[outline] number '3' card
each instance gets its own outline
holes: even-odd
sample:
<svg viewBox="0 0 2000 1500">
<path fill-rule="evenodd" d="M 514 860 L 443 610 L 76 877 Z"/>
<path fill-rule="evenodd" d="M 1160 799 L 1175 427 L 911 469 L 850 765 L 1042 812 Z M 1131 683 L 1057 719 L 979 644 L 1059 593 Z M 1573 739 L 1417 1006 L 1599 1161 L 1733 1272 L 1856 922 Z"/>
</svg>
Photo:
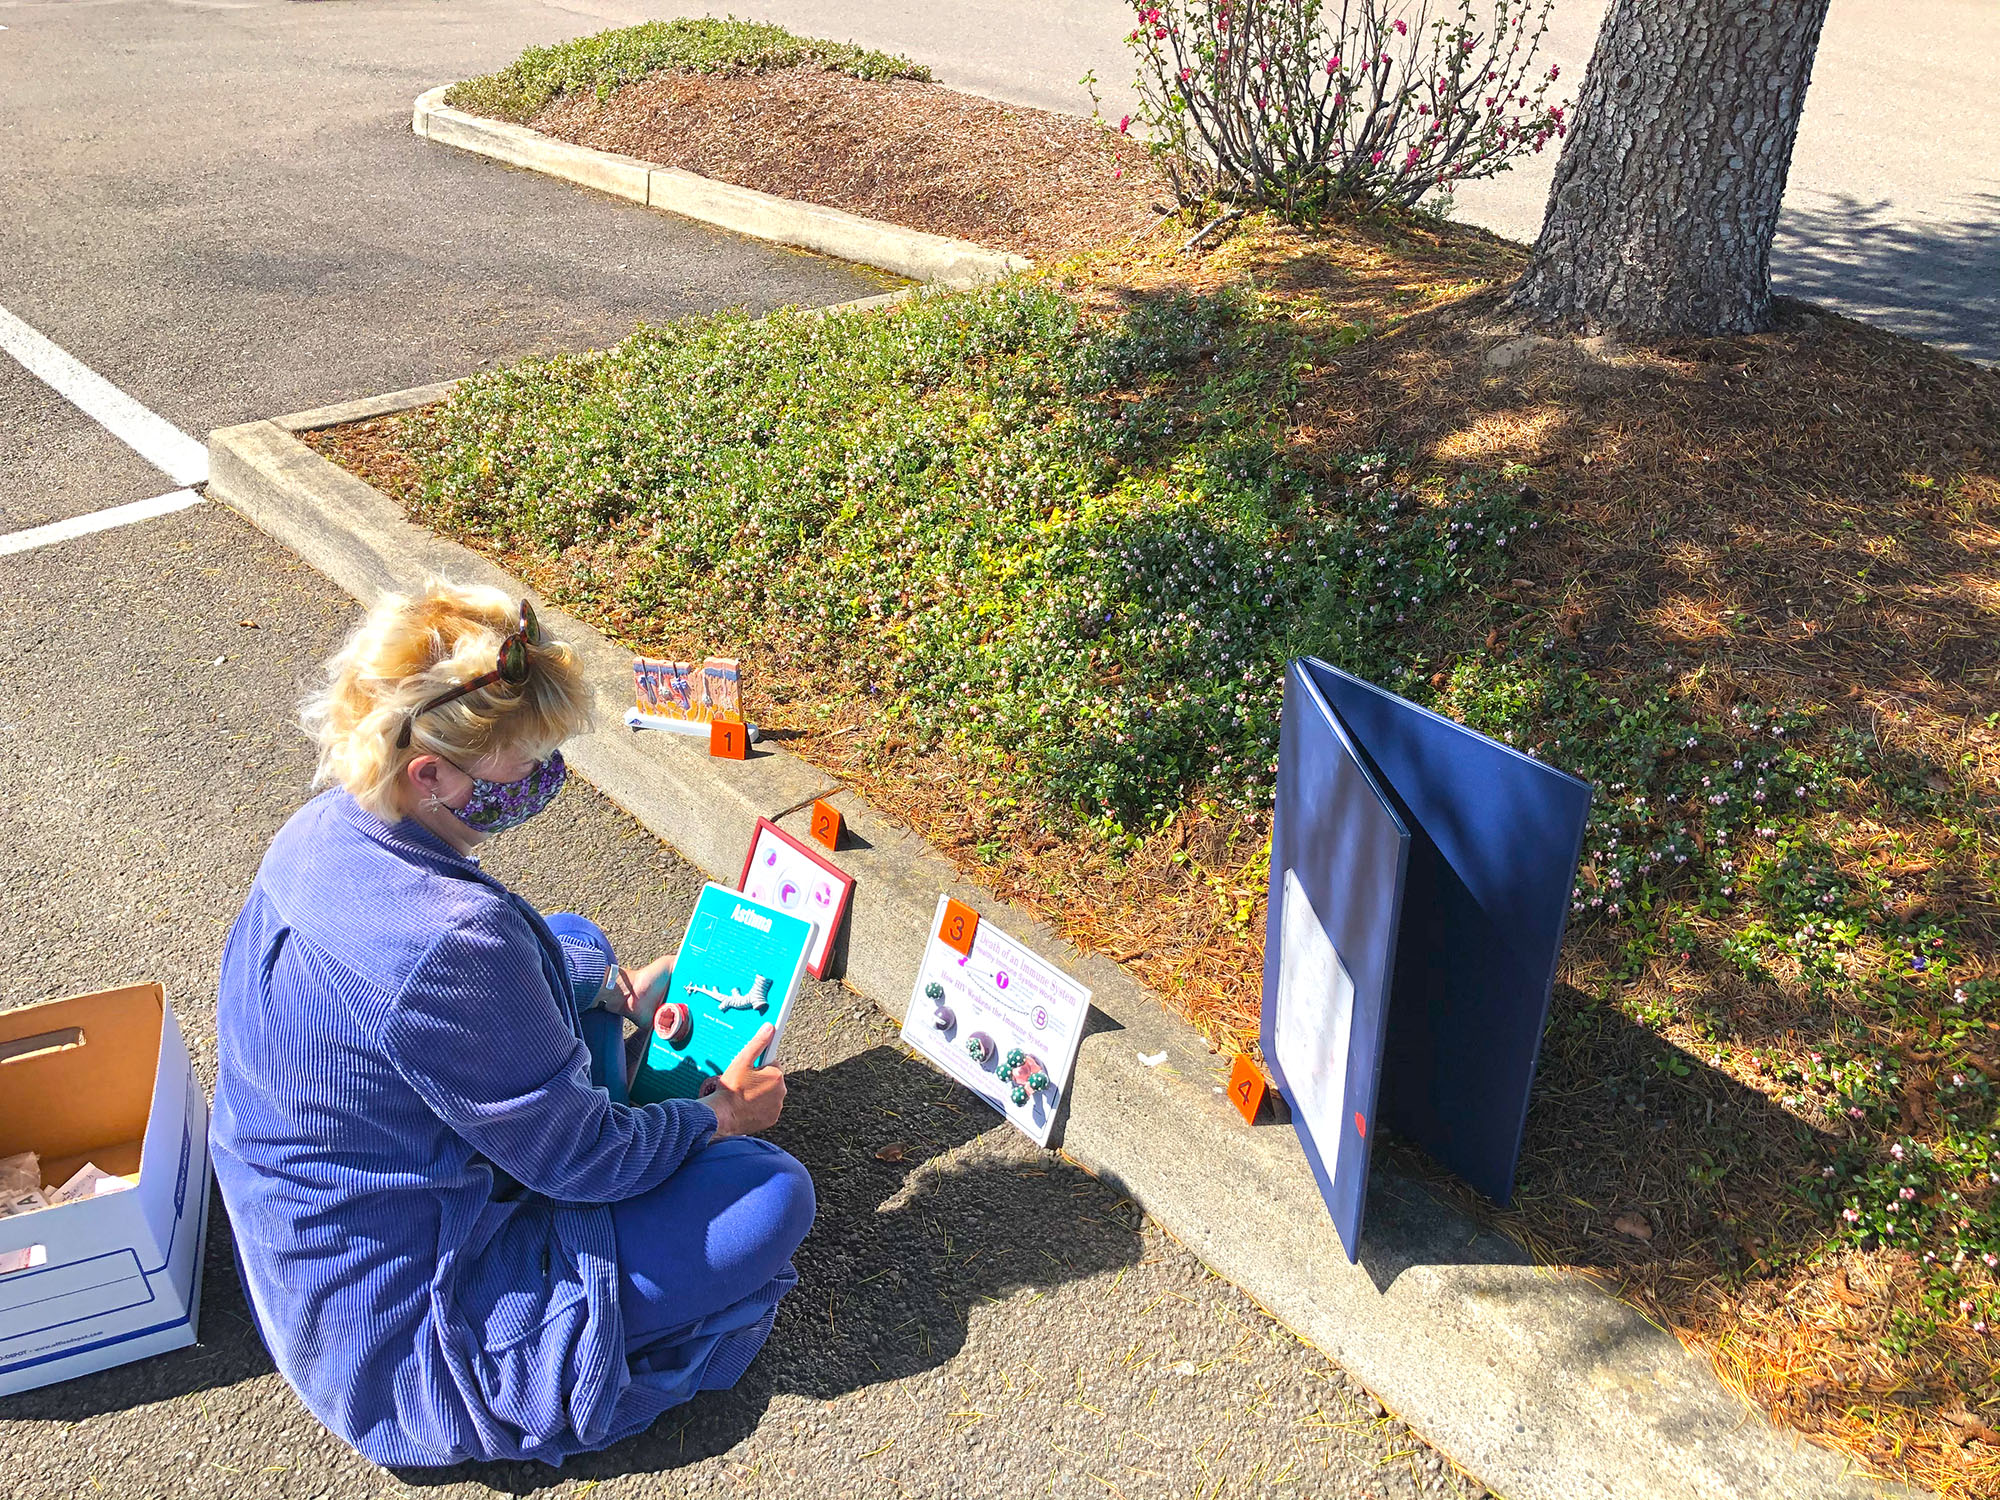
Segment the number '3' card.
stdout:
<svg viewBox="0 0 2000 1500">
<path fill-rule="evenodd" d="M 941 896 L 901 1032 L 906 1043 L 985 1099 L 1038 1144 L 1047 1146 L 1069 1080 L 1089 1009 L 1090 990 L 1000 930 L 996 924 Z"/>
</svg>

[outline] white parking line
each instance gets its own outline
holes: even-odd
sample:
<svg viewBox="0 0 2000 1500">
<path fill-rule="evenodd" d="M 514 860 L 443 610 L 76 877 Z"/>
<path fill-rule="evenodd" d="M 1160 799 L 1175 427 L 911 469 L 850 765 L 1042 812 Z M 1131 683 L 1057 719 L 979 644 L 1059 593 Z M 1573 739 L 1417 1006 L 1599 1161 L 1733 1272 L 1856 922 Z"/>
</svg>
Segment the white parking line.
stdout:
<svg viewBox="0 0 2000 1500">
<path fill-rule="evenodd" d="M 181 489 L 153 498 L 121 505 L 37 527 L 0 535 L 0 557 L 161 516 L 200 503 L 202 497 L 191 489 Z"/>
<path fill-rule="evenodd" d="M 205 482 L 209 475 L 206 446 L 173 426 L 47 339 L 5 308 L 0 306 L 0 348 L 181 486 Z"/>
</svg>

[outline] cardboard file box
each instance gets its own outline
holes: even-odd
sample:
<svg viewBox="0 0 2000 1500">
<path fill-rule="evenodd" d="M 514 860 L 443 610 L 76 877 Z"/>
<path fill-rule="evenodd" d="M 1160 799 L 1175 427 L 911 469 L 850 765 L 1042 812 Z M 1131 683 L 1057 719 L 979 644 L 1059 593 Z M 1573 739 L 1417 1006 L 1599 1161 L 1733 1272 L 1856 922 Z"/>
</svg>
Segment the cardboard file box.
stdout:
<svg viewBox="0 0 2000 1500">
<path fill-rule="evenodd" d="M 31 1263 L 0 1277 L 0 1395 L 15 1394 L 194 1343 L 209 1192 L 208 1108 L 161 985 L 145 984 L 0 1012 L 0 1157 L 29 1149 L 39 1153 L 45 1182 L 60 1183 L 87 1161 L 112 1174 L 140 1173 L 136 1187 L 0 1220 L 0 1264 Z"/>
</svg>

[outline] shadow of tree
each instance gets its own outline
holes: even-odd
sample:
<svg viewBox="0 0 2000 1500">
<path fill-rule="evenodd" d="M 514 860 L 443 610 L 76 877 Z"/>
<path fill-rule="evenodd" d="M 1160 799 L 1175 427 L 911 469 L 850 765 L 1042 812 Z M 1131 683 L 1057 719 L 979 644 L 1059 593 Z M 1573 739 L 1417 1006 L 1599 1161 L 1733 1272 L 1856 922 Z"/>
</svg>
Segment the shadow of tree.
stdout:
<svg viewBox="0 0 2000 1500">
<path fill-rule="evenodd" d="M 1993 363 L 2000 360 L 2000 194 L 1972 194 L 1945 206 L 1945 213 L 1913 220 L 1886 200 L 1868 202 L 1851 195 L 1797 194 L 1786 206 L 1771 255 L 1774 285 L 1786 295 L 1839 307 L 1844 313 L 1892 329 L 1970 359 Z"/>
</svg>

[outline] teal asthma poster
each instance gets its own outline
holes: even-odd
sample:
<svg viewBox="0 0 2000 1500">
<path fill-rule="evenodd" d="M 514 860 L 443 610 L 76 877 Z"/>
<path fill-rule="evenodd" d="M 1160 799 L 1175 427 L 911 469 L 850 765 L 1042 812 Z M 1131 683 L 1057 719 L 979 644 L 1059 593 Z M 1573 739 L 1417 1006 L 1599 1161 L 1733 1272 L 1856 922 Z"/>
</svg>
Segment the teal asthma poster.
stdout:
<svg viewBox="0 0 2000 1500">
<path fill-rule="evenodd" d="M 703 1083 L 721 1073 L 766 1022 L 781 1030 L 798 991 L 816 924 L 712 883 L 703 889 L 677 954 L 666 1002 L 687 1005 L 691 1019 L 691 1032 L 679 1046 L 655 1032 L 631 1090 L 635 1103 L 696 1097 Z M 762 1055 L 766 1061 L 777 1052 L 777 1037 Z"/>
</svg>

